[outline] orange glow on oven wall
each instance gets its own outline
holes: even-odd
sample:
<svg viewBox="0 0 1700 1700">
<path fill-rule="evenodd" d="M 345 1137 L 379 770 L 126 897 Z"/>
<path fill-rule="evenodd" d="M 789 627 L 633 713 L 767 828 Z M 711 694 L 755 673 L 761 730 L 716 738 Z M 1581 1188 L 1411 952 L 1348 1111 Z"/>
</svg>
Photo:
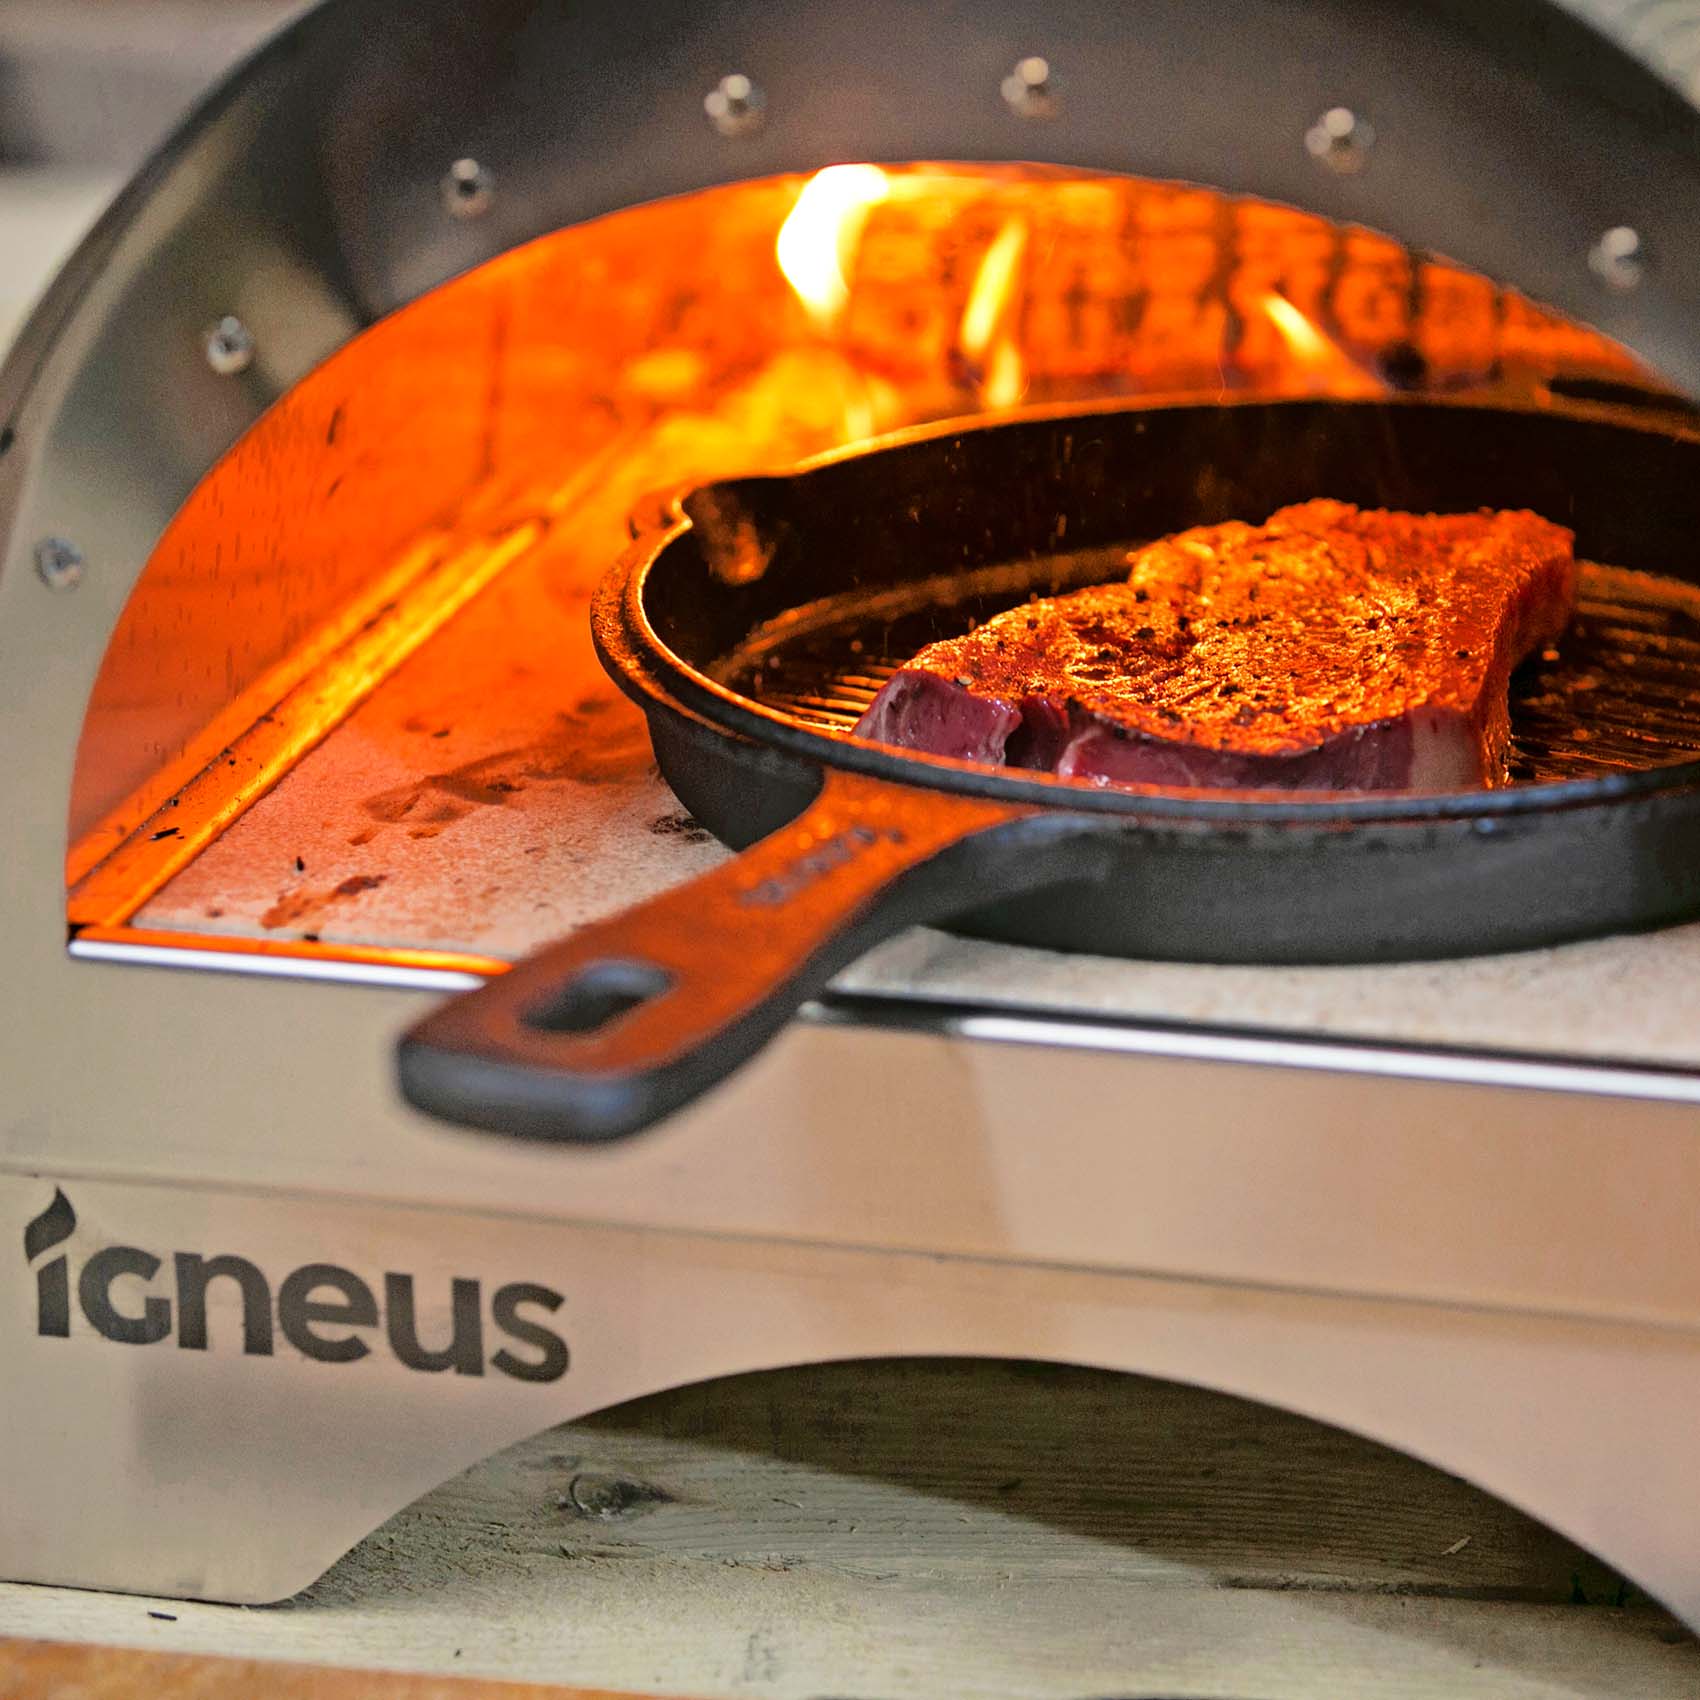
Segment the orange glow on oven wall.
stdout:
<svg viewBox="0 0 1700 1700">
<path fill-rule="evenodd" d="M 846 268 L 872 209 L 887 198 L 891 188 L 887 174 L 875 165 L 856 164 L 828 167 L 807 181 L 780 229 L 776 244 L 776 255 L 781 272 L 818 327 L 824 330 L 835 325 L 849 298 Z"/>
</svg>

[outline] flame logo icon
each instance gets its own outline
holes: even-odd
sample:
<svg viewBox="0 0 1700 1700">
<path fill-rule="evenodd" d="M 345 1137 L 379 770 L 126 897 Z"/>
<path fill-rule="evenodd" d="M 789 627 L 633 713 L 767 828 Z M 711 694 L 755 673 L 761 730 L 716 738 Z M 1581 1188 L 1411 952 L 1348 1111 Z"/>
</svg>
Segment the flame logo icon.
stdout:
<svg viewBox="0 0 1700 1700">
<path fill-rule="evenodd" d="M 24 1231 L 24 1247 L 27 1261 L 32 1262 L 43 1253 L 67 1240 L 74 1231 L 77 1221 L 76 1212 L 62 1191 L 56 1186 L 51 1203 L 27 1224 Z"/>
</svg>

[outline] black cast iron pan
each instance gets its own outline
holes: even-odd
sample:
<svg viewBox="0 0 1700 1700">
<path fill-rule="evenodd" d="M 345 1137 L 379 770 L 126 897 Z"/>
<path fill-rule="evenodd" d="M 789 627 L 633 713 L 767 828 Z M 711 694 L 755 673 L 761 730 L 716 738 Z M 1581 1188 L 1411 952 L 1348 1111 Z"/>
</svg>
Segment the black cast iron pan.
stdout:
<svg viewBox="0 0 1700 1700">
<path fill-rule="evenodd" d="M 400 1042 L 400 1081 L 410 1102 L 450 1121 L 528 1138 L 594 1142 L 635 1133 L 701 1094 L 762 1045 L 833 973 L 881 938 L 923 921 L 1035 946 L 1215 962 L 1368 962 L 1508 950 L 1700 914 L 1700 589 L 1700 435 L 1686 425 L 1587 407 L 1525 412 L 1458 401 L 1260 402 L 1068 413 L 907 436 L 780 476 L 724 482 L 685 496 L 607 579 L 592 615 L 604 664 L 646 713 L 662 774 L 698 820 L 745 853 L 706 876 L 553 945 L 425 1018 Z M 1250 516 L 1317 495 L 1422 511 L 1525 506 L 1573 527 L 1588 569 L 1577 630 L 1517 680 L 1513 784 L 1459 795 L 1133 792 L 898 753 L 847 734 L 885 666 L 996 607 L 1114 573 L 1125 545 L 1193 524 Z"/>
</svg>

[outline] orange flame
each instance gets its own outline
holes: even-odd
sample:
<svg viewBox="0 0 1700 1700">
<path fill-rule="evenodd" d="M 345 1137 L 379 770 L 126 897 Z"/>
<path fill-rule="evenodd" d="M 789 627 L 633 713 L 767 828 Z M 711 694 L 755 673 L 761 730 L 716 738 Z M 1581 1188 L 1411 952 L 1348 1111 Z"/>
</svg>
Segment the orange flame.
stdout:
<svg viewBox="0 0 1700 1700">
<path fill-rule="evenodd" d="M 1029 238 L 1029 225 L 1024 217 L 1008 218 L 983 255 L 970 288 L 958 334 L 960 349 L 983 373 L 980 384 L 982 402 L 993 409 L 1012 406 L 1019 401 L 1027 386 L 1026 365 L 1010 324 Z"/>
<path fill-rule="evenodd" d="M 1345 351 L 1282 294 L 1270 290 L 1261 296 L 1259 304 L 1271 321 L 1311 393 L 1335 396 L 1373 396 L 1387 393 L 1387 386 Z"/>
<path fill-rule="evenodd" d="M 850 288 L 844 271 L 872 208 L 889 197 L 890 183 L 886 173 L 872 164 L 849 164 L 824 168 L 806 183 L 777 235 L 776 254 L 780 270 L 819 328 L 828 329 L 836 322 L 848 300 Z"/>
</svg>

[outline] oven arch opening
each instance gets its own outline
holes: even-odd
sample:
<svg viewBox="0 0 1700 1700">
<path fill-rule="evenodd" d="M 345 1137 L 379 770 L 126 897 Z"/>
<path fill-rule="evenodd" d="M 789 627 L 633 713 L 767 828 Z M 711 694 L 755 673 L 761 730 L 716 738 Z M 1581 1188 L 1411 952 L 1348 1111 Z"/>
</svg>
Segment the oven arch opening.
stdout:
<svg viewBox="0 0 1700 1700">
<path fill-rule="evenodd" d="M 1208 188 L 1032 165 L 849 165 L 740 183 L 630 209 L 531 241 L 431 291 L 355 338 L 283 395 L 199 483 L 152 552 L 117 623 L 87 707 L 71 793 L 67 871 L 70 925 L 93 944 L 146 936 L 154 947 L 269 954 L 279 967 L 327 958 L 424 976 L 493 972 L 503 954 L 469 939 L 409 936 L 386 911 L 398 888 L 362 865 L 320 889 L 283 868 L 266 900 L 173 905 L 158 896 L 375 693 L 425 692 L 382 736 L 417 746 L 435 709 L 409 662 L 499 582 L 516 597 L 508 630 L 582 604 L 653 497 L 711 477 L 768 469 L 925 422 L 1018 415 L 1036 407 L 1272 396 L 1467 395 L 1514 405 L 1686 406 L 1617 344 L 1481 277 L 1360 227 Z M 642 743 L 628 710 L 607 691 L 583 633 L 561 626 L 557 713 L 589 705 L 599 719 L 549 758 L 569 783 L 598 783 L 598 751 Z M 363 815 L 342 835 L 421 831 L 411 804 L 407 826 Z"/>
</svg>

